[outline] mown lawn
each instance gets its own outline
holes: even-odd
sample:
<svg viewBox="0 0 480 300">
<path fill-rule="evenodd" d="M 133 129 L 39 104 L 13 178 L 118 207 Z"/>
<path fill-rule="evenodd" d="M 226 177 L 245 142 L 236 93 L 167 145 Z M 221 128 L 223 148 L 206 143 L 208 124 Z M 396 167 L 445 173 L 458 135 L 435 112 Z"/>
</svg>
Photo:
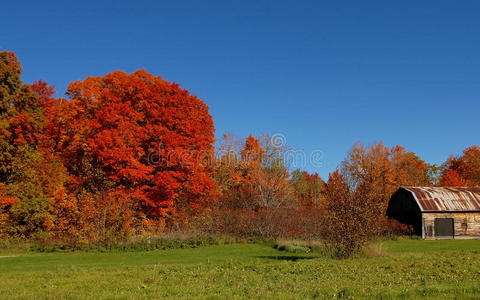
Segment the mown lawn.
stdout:
<svg viewBox="0 0 480 300">
<path fill-rule="evenodd" d="M 401 239 L 397 241 L 378 242 L 376 246 L 382 256 L 335 260 L 317 253 L 299 254 L 276 250 L 267 245 L 253 244 L 243 244 L 212 246 L 190 249 L 159 250 L 148 252 L 124 252 L 20 253 L 19 257 L 0 258 L 0 298 L 121 298 L 126 299 L 149 298 L 207 298 L 211 299 L 262 298 L 282 299 L 287 298 L 415 298 L 424 297 L 433 299 L 470 298 L 480 298 L 480 240 L 454 240 L 430 241 Z"/>
</svg>

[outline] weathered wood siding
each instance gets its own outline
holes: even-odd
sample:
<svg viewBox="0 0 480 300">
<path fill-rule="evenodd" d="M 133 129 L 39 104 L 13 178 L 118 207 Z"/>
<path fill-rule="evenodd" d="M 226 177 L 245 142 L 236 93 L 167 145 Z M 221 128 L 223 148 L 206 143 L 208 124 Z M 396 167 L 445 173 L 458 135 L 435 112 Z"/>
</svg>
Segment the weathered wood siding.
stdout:
<svg viewBox="0 0 480 300">
<path fill-rule="evenodd" d="M 423 237 L 427 239 L 435 239 L 435 228 L 434 224 L 435 218 L 453 218 L 454 222 L 454 234 L 455 238 L 466 238 L 473 237 L 480 238 L 480 212 L 450 212 L 442 212 L 436 213 L 431 212 L 427 213 L 422 213 L 423 233 Z"/>
</svg>

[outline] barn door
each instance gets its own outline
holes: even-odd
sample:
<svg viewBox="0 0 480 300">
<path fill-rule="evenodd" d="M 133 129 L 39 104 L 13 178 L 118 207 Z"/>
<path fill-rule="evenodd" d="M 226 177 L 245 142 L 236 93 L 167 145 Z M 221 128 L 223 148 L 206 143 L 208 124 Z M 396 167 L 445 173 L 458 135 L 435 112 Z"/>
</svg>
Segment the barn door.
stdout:
<svg viewBox="0 0 480 300">
<path fill-rule="evenodd" d="M 442 237 L 453 238 L 454 236 L 454 219 L 452 218 L 435 218 L 434 223 L 434 229 L 435 237 Z"/>
</svg>

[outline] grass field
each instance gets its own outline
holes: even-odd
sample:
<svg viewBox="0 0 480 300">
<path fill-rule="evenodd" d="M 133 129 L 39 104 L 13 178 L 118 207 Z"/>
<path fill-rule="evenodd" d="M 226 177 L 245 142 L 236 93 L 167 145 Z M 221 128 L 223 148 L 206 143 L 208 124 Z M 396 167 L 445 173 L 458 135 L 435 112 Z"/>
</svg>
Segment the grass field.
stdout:
<svg viewBox="0 0 480 300">
<path fill-rule="evenodd" d="M 276 250 L 271 245 L 251 244 L 240 244 L 213 246 L 190 249 L 159 250 L 147 252 L 123 252 L 17 253 L 21 256 L 0 258 L 0 298 L 122 298 L 126 299 L 147 298 L 231 298 L 272 298 L 276 299 L 291 298 L 415 298 L 424 297 L 433 299 L 470 298 L 480 298 L 480 240 L 452 240 L 432 241 L 401 239 L 397 241 L 385 241 L 375 244 L 376 253 L 381 255 L 343 260 L 335 260 L 318 253 L 303 253 L 299 254 Z M 16 254 L 11 252 L 2 255 Z"/>
</svg>

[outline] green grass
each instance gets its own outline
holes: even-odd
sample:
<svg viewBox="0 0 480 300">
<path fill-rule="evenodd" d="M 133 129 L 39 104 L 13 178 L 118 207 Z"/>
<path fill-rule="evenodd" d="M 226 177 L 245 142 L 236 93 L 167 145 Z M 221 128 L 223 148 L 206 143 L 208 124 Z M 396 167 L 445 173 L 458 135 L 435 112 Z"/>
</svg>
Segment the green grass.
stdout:
<svg viewBox="0 0 480 300">
<path fill-rule="evenodd" d="M 380 241 L 374 246 L 382 248 L 384 255 L 376 257 L 335 260 L 318 253 L 299 253 L 276 250 L 271 245 L 247 244 L 219 245 L 188 249 L 157 250 L 146 252 L 121 252 L 19 253 L 20 257 L 0 258 L 0 298 L 108 298 L 136 299 L 141 298 L 206 298 L 210 299 L 265 298 L 277 299 L 292 298 L 302 299 L 307 298 L 417 298 L 421 297 L 434 299 L 469 298 L 480 298 L 480 240 L 453 240 L 431 241 L 400 239 L 396 241 Z"/>
</svg>

